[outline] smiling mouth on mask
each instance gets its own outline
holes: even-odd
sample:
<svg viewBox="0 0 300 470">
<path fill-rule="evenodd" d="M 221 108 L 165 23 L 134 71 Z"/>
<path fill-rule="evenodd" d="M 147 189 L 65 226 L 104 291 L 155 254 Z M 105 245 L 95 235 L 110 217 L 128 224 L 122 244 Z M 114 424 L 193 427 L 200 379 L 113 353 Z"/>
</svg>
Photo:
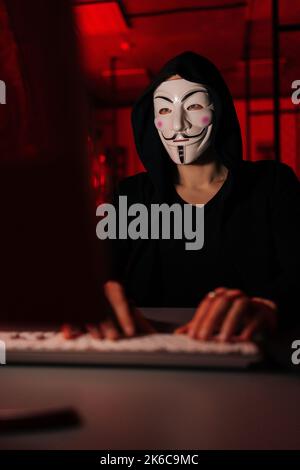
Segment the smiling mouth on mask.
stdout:
<svg viewBox="0 0 300 470">
<path fill-rule="evenodd" d="M 188 135 L 185 133 L 177 133 L 175 134 L 170 138 L 165 137 L 162 133 L 164 139 L 168 141 L 178 142 L 187 141 L 192 138 L 200 137 L 202 135 L 206 133 L 207 129 L 207 127 L 206 127 L 202 129 L 202 130 L 199 134 L 193 135 Z"/>
</svg>

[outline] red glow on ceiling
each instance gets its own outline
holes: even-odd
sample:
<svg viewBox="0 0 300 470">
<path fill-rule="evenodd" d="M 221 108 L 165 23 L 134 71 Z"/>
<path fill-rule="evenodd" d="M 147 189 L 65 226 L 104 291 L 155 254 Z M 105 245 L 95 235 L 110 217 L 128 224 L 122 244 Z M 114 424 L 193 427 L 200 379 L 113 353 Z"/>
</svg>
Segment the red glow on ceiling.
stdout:
<svg viewBox="0 0 300 470">
<path fill-rule="evenodd" d="M 114 2 L 106 2 L 102 3 L 98 3 L 77 6 L 74 8 L 79 28 L 82 34 L 89 35 L 96 35 L 118 33 L 123 33 L 127 31 L 127 25 L 118 4 Z"/>
<path fill-rule="evenodd" d="M 147 73 L 146 69 L 142 68 L 131 68 L 125 69 L 118 69 L 113 72 L 110 70 L 105 70 L 100 74 L 104 77 L 111 77 L 113 73 L 118 76 L 121 76 L 146 75 L 147 77 Z"/>
</svg>

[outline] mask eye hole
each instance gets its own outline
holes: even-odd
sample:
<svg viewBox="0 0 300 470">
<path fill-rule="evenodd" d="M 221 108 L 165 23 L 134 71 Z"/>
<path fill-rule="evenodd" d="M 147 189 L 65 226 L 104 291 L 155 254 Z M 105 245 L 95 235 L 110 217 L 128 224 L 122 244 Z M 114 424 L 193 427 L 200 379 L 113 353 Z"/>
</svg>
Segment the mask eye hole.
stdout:
<svg viewBox="0 0 300 470">
<path fill-rule="evenodd" d="M 204 107 L 199 104 L 195 103 L 196 104 L 192 104 L 187 107 L 187 110 L 190 111 L 199 110 L 203 108 Z"/>
<path fill-rule="evenodd" d="M 171 109 L 167 108 L 162 108 L 159 110 L 159 114 L 165 115 L 171 113 Z"/>
</svg>

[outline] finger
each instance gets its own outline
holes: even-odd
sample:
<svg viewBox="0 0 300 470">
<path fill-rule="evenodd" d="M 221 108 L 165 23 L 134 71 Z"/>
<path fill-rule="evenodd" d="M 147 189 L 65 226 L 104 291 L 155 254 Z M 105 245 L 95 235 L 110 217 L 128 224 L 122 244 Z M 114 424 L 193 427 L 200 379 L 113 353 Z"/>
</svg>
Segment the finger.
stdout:
<svg viewBox="0 0 300 470">
<path fill-rule="evenodd" d="M 240 297 L 246 295 L 239 289 L 227 289 L 225 293 L 224 291 L 224 296 L 225 294 L 227 298 L 231 298 L 232 299 Z"/>
<path fill-rule="evenodd" d="M 275 302 L 269 299 L 262 298 L 260 297 L 252 297 L 251 300 L 256 303 L 260 305 L 265 305 L 275 310 L 277 310 L 277 306 Z"/>
<path fill-rule="evenodd" d="M 196 311 L 195 315 L 193 319 L 189 325 L 189 333 L 191 337 L 195 337 L 197 331 L 199 330 L 200 326 L 204 319 L 209 309 L 214 302 L 218 299 L 223 296 L 227 296 L 227 292 L 229 298 L 235 295 L 237 296 L 243 293 L 239 289 L 231 290 L 225 287 L 219 287 L 213 290 L 215 291 L 208 292 L 204 298 L 201 302 Z"/>
<path fill-rule="evenodd" d="M 195 314 L 192 320 L 187 324 L 188 328 L 188 333 L 191 338 L 194 338 L 201 324 L 204 319 L 207 312 L 209 308 L 214 301 L 215 297 L 211 297 L 207 294 L 204 298 L 200 303 L 196 310 Z"/>
<path fill-rule="evenodd" d="M 86 327 L 87 332 L 94 338 L 97 339 L 101 339 L 102 337 L 101 330 L 96 325 L 92 324 L 87 324 Z"/>
<path fill-rule="evenodd" d="M 237 330 L 240 324 L 240 321 L 242 317 L 249 313 L 250 307 L 250 301 L 246 296 L 235 299 L 233 302 L 223 322 L 218 339 L 221 341 L 228 341 L 233 335 L 237 333 Z"/>
<path fill-rule="evenodd" d="M 203 321 L 195 335 L 199 339 L 205 340 L 209 339 L 219 326 L 226 313 L 230 307 L 231 303 L 230 299 L 226 298 L 226 297 L 222 295 L 215 298 L 215 301 L 211 304 Z"/>
<path fill-rule="evenodd" d="M 215 288 L 212 292 L 218 294 L 218 295 L 223 294 L 231 296 L 240 295 L 244 295 L 242 291 L 239 289 L 234 289 L 223 287 L 217 287 L 219 288 Z"/>
<path fill-rule="evenodd" d="M 121 284 L 117 282 L 113 281 L 108 281 L 104 286 L 104 290 L 105 294 L 109 301 L 112 307 L 117 318 L 119 324 L 121 328 L 127 336 L 132 336 L 135 332 L 135 327 L 128 302 L 126 298 L 124 290 Z"/>
<path fill-rule="evenodd" d="M 242 331 L 240 335 L 239 336 L 240 341 L 248 341 L 253 337 L 254 333 L 258 331 L 261 327 L 263 323 L 263 317 L 262 315 L 258 315 L 250 321 Z"/>
<path fill-rule="evenodd" d="M 258 297 L 252 297 L 251 300 L 254 305 L 264 314 L 265 324 L 265 325 L 269 330 L 270 331 L 274 331 L 277 329 L 278 325 L 278 308 L 275 302 L 271 300 Z"/>
<path fill-rule="evenodd" d="M 188 333 L 190 326 L 190 321 L 189 323 L 182 325 L 176 328 L 173 332 L 175 334 L 184 334 Z"/>
<path fill-rule="evenodd" d="M 116 326 L 111 319 L 109 319 L 102 321 L 99 325 L 99 329 L 103 338 L 111 340 L 115 340 L 120 338 L 120 334 Z"/>
<path fill-rule="evenodd" d="M 218 294 L 220 294 L 225 292 L 229 289 L 225 287 L 220 287 L 216 288 L 212 291 Z"/>
<path fill-rule="evenodd" d="M 134 307 L 131 308 L 132 315 L 135 320 L 138 330 L 142 332 L 150 334 L 154 333 L 158 332 L 157 331 L 151 323 L 146 319 L 138 308 Z"/>
<path fill-rule="evenodd" d="M 75 339 L 81 335 L 82 333 L 83 332 L 79 329 L 70 324 L 63 324 L 61 328 L 61 331 L 64 337 L 64 338 L 69 340 L 71 339 Z"/>
</svg>

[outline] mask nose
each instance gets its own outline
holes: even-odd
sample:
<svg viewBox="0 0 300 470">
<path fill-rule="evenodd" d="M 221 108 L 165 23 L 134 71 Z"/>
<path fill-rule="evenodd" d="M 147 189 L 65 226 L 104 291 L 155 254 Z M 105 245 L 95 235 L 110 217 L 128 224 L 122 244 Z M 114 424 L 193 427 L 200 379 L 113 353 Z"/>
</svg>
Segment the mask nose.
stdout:
<svg viewBox="0 0 300 470">
<path fill-rule="evenodd" d="M 186 118 L 182 109 L 178 109 L 174 111 L 173 126 L 173 130 L 177 132 L 181 132 L 191 127 L 190 124 Z"/>
</svg>

